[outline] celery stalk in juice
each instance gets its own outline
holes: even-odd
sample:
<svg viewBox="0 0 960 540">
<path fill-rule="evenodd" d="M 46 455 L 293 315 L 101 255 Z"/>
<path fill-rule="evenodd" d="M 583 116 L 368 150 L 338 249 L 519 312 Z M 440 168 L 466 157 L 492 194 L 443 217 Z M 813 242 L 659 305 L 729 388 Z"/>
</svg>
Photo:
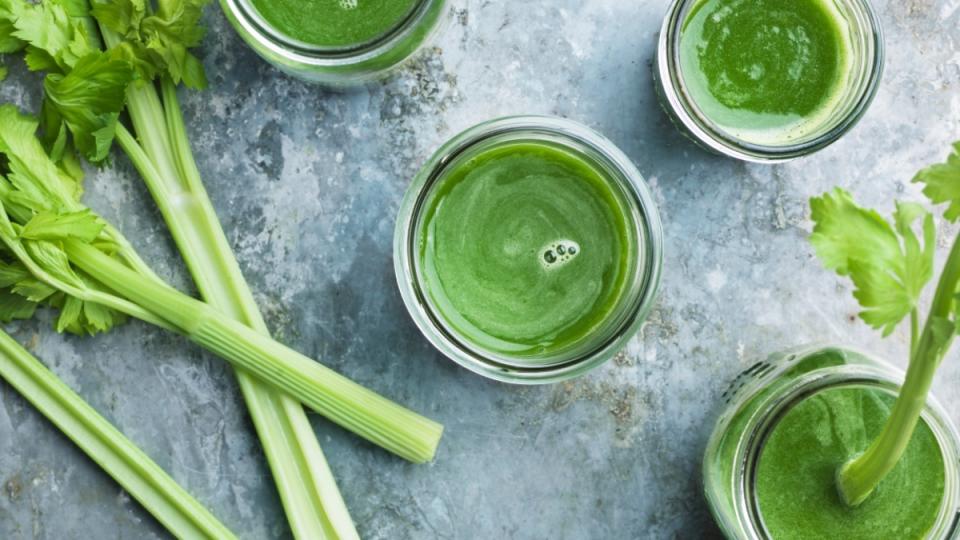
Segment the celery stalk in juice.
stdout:
<svg viewBox="0 0 960 540">
<path fill-rule="evenodd" d="M 894 396 L 881 390 L 852 386 L 844 386 L 820 391 L 792 406 L 773 427 L 762 447 L 756 471 L 756 502 L 765 527 L 770 537 L 775 540 L 810 538 L 841 538 L 849 540 L 903 540 L 924 538 L 937 519 L 944 490 L 945 469 L 942 453 L 935 436 L 928 425 L 921 420 L 902 459 L 868 499 L 857 507 L 850 508 L 843 504 L 836 489 L 835 474 L 839 466 L 865 449 L 880 432 L 894 402 Z"/>
</svg>

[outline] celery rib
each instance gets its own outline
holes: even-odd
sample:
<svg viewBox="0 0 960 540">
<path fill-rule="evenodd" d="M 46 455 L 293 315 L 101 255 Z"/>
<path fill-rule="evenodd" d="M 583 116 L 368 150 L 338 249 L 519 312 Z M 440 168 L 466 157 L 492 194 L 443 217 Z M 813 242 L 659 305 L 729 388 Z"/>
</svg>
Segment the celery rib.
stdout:
<svg viewBox="0 0 960 540">
<path fill-rule="evenodd" d="M 122 296 L 168 321 L 193 341 L 291 396 L 346 429 L 412 462 L 421 463 L 432 460 L 444 429 L 441 425 L 397 404 L 329 369 L 311 359 L 232 319 L 228 319 L 208 305 L 183 294 L 166 285 L 148 280 L 90 245 L 68 239 L 63 245 L 71 261 L 88 274 Z"/>
<path fill-rule="evenodd" d="M 203 298 L 224 313 L 265 335 L 269 332 L 235 258 L 201 180 L 189 145 L 175 86 L 165 78 L 161 83 L 163 108 L 173 160 L 180 176 L 176 178 L 142 173 L 168 225 L 180 231 L 179 248 Z M 237 376 L 251 416 L 258 431 L 292 530 L 296 538 L 307 539 L 324 538 L 350 540 L 359 538 L 331 471 L 304 410 L 297 401 L 260 383 L 241 370 Z M 166 202 L 172 198 L 193 203 L 185 205 L 171 205 Z M 131 101 L 139 99 L 139 95 L 133 95 Z"/>
<path fill-rule="evenodd" d="M 183 539 L 234 539 L 234 535 L 141 450 L 5 332 L 0 331 L 0 375 L 66 435 L 176 537 Z"/>
<path fill-rule="evenodd" d="M 849 506 L 856 506 L 862 503 L 896 465 L 906 450 L 924 408 L 937 369 L 954 338 L 939 346 L 935 345 L 932 323 L 937 318 L 948 318 L 952 310 L 958 283 L 960 283 L 960 236 L 954 242 L 942 272 L 926 324 L 920 336 L 916 337 L 916 325 L 913 329 L 911 355 L 905 379 L 890 416 L 880 434 L 863 454 L 842 465 L 837 475 L 837 487 L 842 498 Z"/>
<path fill-rule="evenodd" d="M 118 125 L 117 140 L 141 174 L 188 266 L 201 295 L 220 310 L 259 331 L 268 332 L 255 304 L 200 181 L 194 165 L 185 139 L 175 148 L 170 141 L 180 139 L 175 134 L 157 129 L 156 125 L 169 125 L 171 130 L 183 131 L 182 118 L 178 103 L 167 97 L 169 121 L 159 115 L 163 108 L 152 85 L 128 89 L 128 109 L 135 128 L 144 143 L 143 148 L 123 125 Z M 292 531 L 300 540 L 325 538 L 350 540 L 358 538 L 354 525 L 308 419 L 300 403 L 258 383 L 244 372 L 237 370 L 238 381 L 260 439 Z"/>
<path fill-rule="evenodd" d="M 201 183 L 183 133 L 182 114 L 176 101 L 166 96 L 166 112 L 171 132 L 163 134 L 154 128 L 147 130 L 151 123 L 137 120 L 144 114 L 156 114 L 158 100 L 153 86 L 129 89 L 128 110 L 156 155 L 151 158 L 122 125 L 118 127 L 117 139 L 139 171 L 165 219 L 202 296 L 221 311 L 263 333 L 268 331 L 237 264 Z M 238 370 L 237 377 L 269 464 L 292 531 L 300 539 L 328 538 L 349 540 L 358 538 L 354 525 L 304 410 L 299 403 L 258 382 L 247 374 Z M 157 171 L 155 163 L 164 169 L 165 175 Z M 169 141 L 179 141 L 171 148 Z M 173 151 L 172 157 L 163 151 Z M 174 165 L 179 176 L 174 175 Z"/>
<path fill-rule="evenodd" d="M 243 371 L 237 370 L 238 381 L 269 465 L 292 531 L 298 539 L 337 539 L 352 540 L 358 537 L 348 511 L 307 417 L 299 403 L 258 382 Z M 176 197 L 186 197 L 177 185 L 171 185 L 155 170 L 153 162 L 121 124 L 118 128 L 117 139 L 141 174 L 164 217 L 203 297 L 225 314 L 247 323 L 254 329 L 266 333 L 266 327 L 258 311 L 241 310 L 242 295 L 233 296 L 228 289 L 236 286 L 239 269 L 230 274 L 225 266 L 206 263 L 218 247 L 205 247 L 197 232 L 201 230 L 189 209 L 169 204 Z M 217 272 L 224 272 L 219 286 L 216 280 Z"/>
</svg>

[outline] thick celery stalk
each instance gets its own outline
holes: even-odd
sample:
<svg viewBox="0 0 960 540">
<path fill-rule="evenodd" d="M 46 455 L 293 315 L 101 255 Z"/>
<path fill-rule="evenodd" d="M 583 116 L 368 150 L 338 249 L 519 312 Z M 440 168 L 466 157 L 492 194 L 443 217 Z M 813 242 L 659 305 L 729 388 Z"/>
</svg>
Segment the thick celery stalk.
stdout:
<svg viewBox="0 0 960 540">
<path fill-rule="evenodd" d="M 204 299 L 223 313 L 265 335 L 269 332 L 237 263 L 201 181 L 187 138 L 175 87 L 169 80 L 164 80 L 162 110 L 167 131 L 160 131 L 155 117 L 159 104 L 153 85 L 128 89 L 128 109 L 136 129 L 148 150 L 144 150 L 121 125 L 118 140 L 139 171 L 158 206 Z M 359 539 L 357 532 L 306 414 L 299 402 L 259 382 L 239 369 L 237 377 L 255 426 L 259 434 L 293 533 L 298 539 Z"/>
<path fill-rule="evenodd" d="M 65 434 L 175 536 L 182 539 L 231 539 L 236 537 L 205 508 L 180 486 L 143 452 L 5 332 L 0 331 L 0 376 L 22 395 Z"/>
<path fill-rule="evenodd" d="M 373 392 L 303 355 L 240 323 L 226 317 L 207 304 L 185 295 L 161 282 L 148 279 L 90 245 L 74 240 L 65 240 L 63 246 L 72 263 L 98 281 L 128 300 L 164 319 L 193 341 L 265 382 L 283 391 L 344 428 L 412 462 L 422 463 L 433 460 L 443 429 L 441 425 Z"/>
</svg>

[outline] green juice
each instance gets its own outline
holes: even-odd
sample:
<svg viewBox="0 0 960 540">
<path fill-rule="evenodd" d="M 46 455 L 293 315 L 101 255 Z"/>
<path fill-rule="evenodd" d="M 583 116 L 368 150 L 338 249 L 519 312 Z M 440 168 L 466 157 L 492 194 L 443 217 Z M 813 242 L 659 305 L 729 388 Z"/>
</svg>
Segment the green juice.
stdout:
<svg viewBox="0 0 960 540">
<path fill-rule="evenodd" d="M 289 37 L 308 44 L 323 47 L 347 47 L 361 45 L 380 38 L 400 26 L 418 5 L 419 0 L 251 0 L 253 5 L 263 18 L 277 30 Z"/>
<path fill-rule="evenodd" d="M 536 363 L 535 358 L 577 348 L 610 323 L 624 295 L 638 256 L 636 230 L 628 218 L 630 211 L 609 178 L 584 157 L 563 147 L 544 142 L 513 141 L 486 148 L 451 166 L 436 182 L 427 198 L 418 234 L 418 264 L 426 290 L 444 324 L 460 339 L 473 347 Z"/>
<path fill-rule="evenodd" d="M 894 396 L 875 389 L 847 386 L 819 391 L 790 408 L 773 428 L 761 451 L 756 472 L 756 500 L 762 519 L 770 537 L 776 540 L 811 538 L 841 538 L 847 540 L 900 540 L 924 538 L 936 520 L 944 492 L 945 471 L 942 453 L 935 436 L 929 427 L 921 420 L 902 459 L 868 499 L 857 508 L 848 508 L 841 501 L 836 490 L 835 476 L 838 466 L 864 450 L 880 432 L 894 402 Z"/>
<path fill-rule="evenodd" d="M 751 143 L 777 145 L 801 139 L 828 122 L 843 94 L 851 64 L 850 28 L 834 3 L 829 0 L 701 0 L 693 5 L 680 31 L 680 64 L 684 87 L 701 114 L 722 130 Z"/>
<path fill-rule="evenodd" d="M 903 378 L 876 359 L 858 352 L 831 346 L 813 346 L 783 351 L 751 366 L 734 380 L 723 395 L 728 404 L 709 441 L 704 460 L 704 485 L 708 502 L 723 531 L 731 538 L 882 540 L 907 540 L 942 536 L 956 507 L 956 487 L 953 472 L 957 441 L 948 422 L 932 403 L 918 424 L 901 461 L 861 505 L 851 508 L 842 502 L 837 490 L 836 473 L 843 464 L 864 451 L 881 432 L 897 398 L 891 391 Z"/>
</svg>

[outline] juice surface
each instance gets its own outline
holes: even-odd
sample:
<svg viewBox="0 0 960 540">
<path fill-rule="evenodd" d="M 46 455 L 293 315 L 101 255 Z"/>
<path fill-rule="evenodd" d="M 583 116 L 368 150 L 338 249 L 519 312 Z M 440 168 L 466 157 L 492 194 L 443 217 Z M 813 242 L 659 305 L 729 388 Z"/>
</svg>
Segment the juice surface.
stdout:
<svg viewBox="0 0 960 540">
<path fill-rule="evenodd" d="M 418 4 L 418 0 L 251 0 L 253 5 L 263 18 L 277 30 L 289 37 L 308 44 L 324 47 L 346 47 L 360 45 L 379 38 L 399 26 Z"/>
<path fill-rule="evenodd" d="M 792 407 L 773 429 L 761 452 L 756 475 L 757 502 L 769 536 L 778 540 L 806 538 L 833 538 L 874 540 L 923 538 L 935 522 L 944 491 L 944 464 L 941 450 L 929 426 L 920 422 L 903 458 L 866 501 L 856 508 L 847 508 L 839 498 L 834 481 L 836 469 L 850 457 L 863 451 L 880 432 L 894 402 L 893 395 L 877 390 L 858 387 L 841 387 L 821 391 Z"/>
<path fill-rule="evenodd" d="M 419 255 L 424 285 L 441 317 L 463 339 L 486 350 L 521 357 L 545 355 L 580 344 L 606 322 L 623 296 L 630 269 L 636 266 L 637 250 L 635 229 L 628 217 L 629 212 L 607 177 L 579 155 L 557 146 L 536 142 L 510 142 L 481 151 L 443 175 L 429 194 L 420 228 Z"/>
<path fill-rule="evenodd" d="M 850 62 L 850 48 L 847 24 L 829 0 L 700 0 L 692 8 L 680 32 L 680 64 L 683 81 L 692 99 L 704 115 L 721 128 L 742 139 L 760 144 L 784 143 L 807 134 L 829 114 L 842 92 Z"/>
</svg>

